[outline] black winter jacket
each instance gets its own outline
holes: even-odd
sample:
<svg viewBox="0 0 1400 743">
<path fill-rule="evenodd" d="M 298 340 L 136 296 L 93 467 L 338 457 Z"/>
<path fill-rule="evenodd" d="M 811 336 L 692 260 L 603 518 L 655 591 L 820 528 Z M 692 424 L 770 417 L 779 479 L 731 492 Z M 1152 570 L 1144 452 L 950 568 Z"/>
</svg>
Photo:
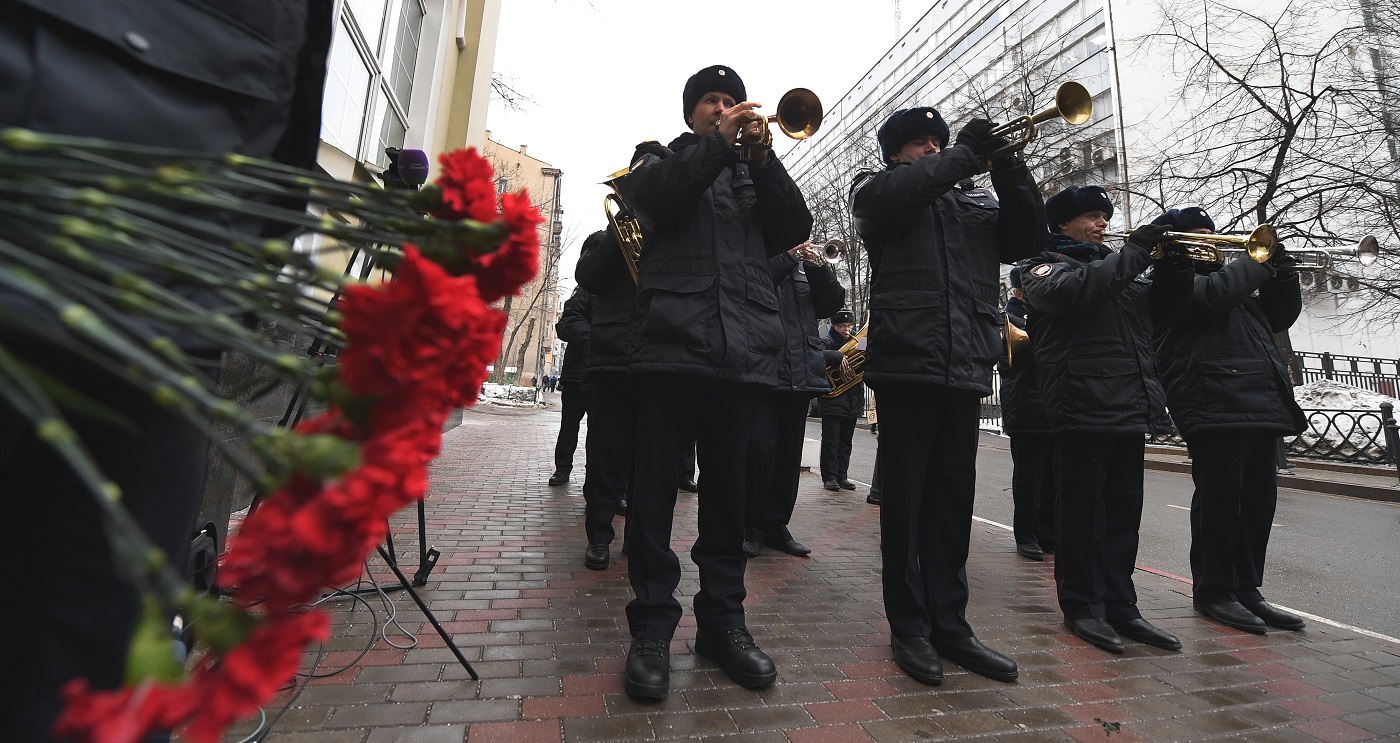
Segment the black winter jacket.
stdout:
<svg viewBox="0 0 1400 743">
<path fill-rule="evenodd" d="M 0 3 L 0 125 L 38 131 L 218 154 L 232 152 L 307 168 L 314 167 L 319 140 L 326 60 L 334 24 L 333 0 L 255 0 L 233 3 L 189 2 L 185 0 L 20 0 Z M 167 273 L 142 266 L 136 271 L 208 308 L 225 308 L 228 304 L 211 290 L 171 279 Z M 224 210 L 187 211 L 186 216 L 218 222 L 236 232 L 257 236 L 268 228 L 260 218 Z M 0 305 L 54 327 L 60 325 L 50 309 L 14 292 L 0 289 Z M 188 347 L 206 347 L 209 340 L 175 332 L 175 341 Z M 161 324 L 142 319 L 154 335 L 172 332 Z M 300 209 L 294 198 L 280 205 Z"/>
<path fill-rule="evenodd" d="M 642 146 L 619 190 L 635 212 L 646 235 L 635 302 L 635 342 L 631 373 L 662 372 L 716 377 L 732 382 L 775 386 L 785 339 L 767 259 L 806 240 L 813 221 L 801 194 L 776 156 L 763 169 L 740 161 L 735 150 L 717 134 L 703 138 L 687 133 L 670 144 L 673 154 L 663 159 Z"/>
<path fill-rule="evenodd" d="M 1121 252 L 1052 234 L 1048 250 L 1024 264 L 1021 276 L 1025 300 L 1030 307 L 1030 334 L 1051 428 L 1054 433 L 1169 433 L 1172 426 L 1165 409 L 1165 396 L 1155 371 L 1152 350 L 1152 301 L 1179 302 L 1191 286 L 1172 274 L 1163 277 L 1163 283 L 1149 300 L 1151 280 L 1141 275 L 1152 264 L 1147 250 L 1129 241 Z"/>
<path fill-rule="evenodd" d="M 865 172 L 857 176 L 850 192 L 855 225 L 869 256 L 872 272 L 869 343 L 864 379 L 875 390 L 884 381 L 927 383 L 991 394 L 991 370 L 1000 354 L 999 317 L 999 263 L 1010 263 L 1034 255 L 1045 244 L 1045 208 L 1034 179 L 1022 163 L 991 173 L 995 192 L 973 187 L 970 178 L 983 171 L 979 158 L 966 146 L 955 146 L 908 164 L 896 164 L 881 172 Z"/>
<path fill-rule="evenodd" d="M 1007 365 L 1004 354 L 998 362 L 1002 424 L 1003 432 L 1007 434 L 1045 434 L 1051 432 L 1038 377 L 1033 348 L 1029 348 L 1015 356 L 1013 365 Z M 1022 300 L 1012 297 L 1005 307 L 1006 316 L 1014 325 L 1022 330 L 1027 330 L 1026 307 Z"/>
<path fill-rule="evenodd" d="M 1272 265 L 1237 259 L 1215 270 L 1192 276 L 1193 287 L 1184 307 L 1175 312 L 1174 321 L 1160 322 L 1155 327 L 1156 365 L 1166 391 L 1169 411 L 1180 433 L 1189 440 L 1196 432 L 1245 429 L 1271 431 L 1281 435 L 1301 432 L 1307 424 L 1304 414 L 1296 402 L 1286 365 L 1272 334 L 1291 328 L 1301 310 L 1301 296 L 1297 272 L 1291 271 L 1276 274 Z M 1193 273 L 1189 266 L 1179 269 L 1189 275 Z"/>
<path fill-rule="evenodd" d="M 564 383 L 582 383 L 589 353 L 590 343 L 590 328 L 596 300 L 591 293 L 581 288 L 576 288 L 572 296 L 566 301 L 555 327 L 557 336 L 567 343 L 560 379 Z"/>
<path fill-rule="evenodd" d="M 603 230 L 595 233 L 585 240 L 575 271 L 575 277 L 581 287 L 595 295 L 591 325 L 591 333 L 585 378 L 589 379 L 598 374 L 626 373 L 629 367 L 632 341 L 632 324 L 635 299 L 635 285 L 627 269 L 618 243 L 610 230 Z"/>
<path fill-rule="evenodd" d="M 818 414 L 823 417 L 831 416 L 849 418 L 859 418 L 864 414 L 865 384 L 859 382 L 835 398 L 822 397 L 817 400 Z M 824 346 L 826 350 L 828 366 L 838 366 L 843 357 L 839 350 L 849 340 L 841 337 L 833 328 L 828 328 Z M 867 350 L 866 369 L 869 363 L 867 334 Z"/>
<path fill-rule="evenodd" d="M 779 364 L 779 382 L 775 390 L 814 395 L 824 394 L 832 389 L 824 372 L 831 356 L 839 363 L 839 355 L 826 352 L 818 330 L 817 319 L 831 316 L 844 305 L 845 291 L 827 266 L 804 266 L 800 260 L 785 252 L 771 258 L 769 263 L 776 289 L 785 333 L 786 347 Z"/>
</svg>

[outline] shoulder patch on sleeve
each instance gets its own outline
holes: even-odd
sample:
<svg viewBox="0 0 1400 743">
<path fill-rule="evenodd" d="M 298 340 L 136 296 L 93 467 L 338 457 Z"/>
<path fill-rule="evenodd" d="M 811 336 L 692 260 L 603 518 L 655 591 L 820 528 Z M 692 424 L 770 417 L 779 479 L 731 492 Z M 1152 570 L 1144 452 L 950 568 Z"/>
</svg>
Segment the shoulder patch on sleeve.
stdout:
<svg viewBox="0 0 1400 743">
<path fill-rule="evenodd" d="M 1054 264 L 1048 263 L 1043 263 L 1036 266 L 1030 270 L 1030 274 L 1037 277 L 1044 277 L 1050 274 L 1054 269 Z"/>
</svg>

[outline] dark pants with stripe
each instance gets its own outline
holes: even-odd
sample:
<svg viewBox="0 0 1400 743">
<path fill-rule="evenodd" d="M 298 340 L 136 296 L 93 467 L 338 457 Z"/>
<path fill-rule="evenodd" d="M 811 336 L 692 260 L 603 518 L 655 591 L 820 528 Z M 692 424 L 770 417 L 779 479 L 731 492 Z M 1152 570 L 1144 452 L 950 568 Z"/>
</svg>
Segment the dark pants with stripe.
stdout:
<svg viewBox="0 0 1400 743">
<path fill-rule="evenodd" d="M 586 439 L 587 463 L 583 490 L 585 503 L 585 530 L 589 544 L 611 544 L 615 535 L 613 521 L 619 504 L 628 497 L 634 466 L 633 436 L 634 426 L 631 389 L 625 372 L 592 373 L 589 377 L 589 433 Z"/>
<path fill-rule="evenodd" d="M 1050 433 L 1010 433 L 1009 442 L 1013 465 L 1012 488 L 1014 510 L 1013 517 L 1013 530 L 1016 543 L 1035 542 L 1044 549 L 1052 551 L 1056 548 L 1058 501 L 1058 477 L 1055 467 L 1054 439 Z"/>
<path fill-rule="evenodd" d="M 750 453 L 747 539 L 760 542 L 781 543 L 793 538 L 788 529 L 796 504 L 806 423 L 806 413 L 811 396 L 804 393 L 782 392 L 765 392 L 764 396 L 769 400 L 767 415 L 754 425 L 754 441 Z"/>
<path fill-rule="evenodd" d="M 900 404 L 881 407 L 880 416 L 882 582 L 887 616 L 893 635 L 904 637 L 959 638 L 975 634 L 965 616 L 969 592 L 965 566 L 968 554 L 974 501 L 980 394 L 934 385 L 883 383 L 878 390 L 881 401 L 898 400 Z"/>
<path fill-rule="evenodd" d="M 1060 605 L 1066 620 L 1105 618 L 1112 622 L 1140 619 L 1132 577 L 1137 554 L 1143 497 L 1144 434 L 1138 433 L 1125 434 L 1055 434 L 1055 442 L 1061 455 L 1059 463 L 1060 504 L 1059 535 L 1054 568 Z"/>
<path fill-rule="evenodd" d="M 735 384 L 708 377 L 667 374 L 635 374 L 629 377 L 635 388 L 637 475 L 629 508 L 631 517 L 627 533 L 629 575 L 634 595 L 626 610 L 631 636 L 670 640 L 683 612 L 674 594 L 681 577 L 679 558 L 671 547 L 672 527 L 677 496 L 677 464 L 693 430 L 701 475 L 697 499 L 698 535 L 690 554 L 699 570 L 699 589 L 693 601 L 697 625 L 710 632 L 745 627 L 743 608 L 746 558 L 742 550 L 744 526 L 746 470 L 751 431 L 763 391 L 759 386 Z"/>
<path fill-rule="evenodd" d="M 1217 603 L 1232 600 L 1253 603 L 1263 600 L 1260 594 L 1266 552 L 1277 501 L 1277 432 L 1229 430 L 1194 434 L 1188 442 L 1195 488 L 1191 506 L 1191 561 L 1194 599 L 1201 603 Z"/>
</svg>

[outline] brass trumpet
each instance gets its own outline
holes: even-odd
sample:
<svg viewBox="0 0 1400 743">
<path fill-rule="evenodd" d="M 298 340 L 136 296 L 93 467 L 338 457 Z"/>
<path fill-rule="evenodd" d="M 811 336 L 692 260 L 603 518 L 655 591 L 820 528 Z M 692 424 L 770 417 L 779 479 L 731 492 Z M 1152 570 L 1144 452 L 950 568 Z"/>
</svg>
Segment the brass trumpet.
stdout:
<svg viewBox="0 0 1400 743">
<path fill-rule="evenodd" d="M 833 263 L 838 261 L 844 256 L 846 248 L 845 242 L 839 239 L 833 239 L 822 245 L 822 252 L 827 261 Z"/>
<path fill-rule="evenodd" d="M 1236 252 L 1247 254 L 1254 262 L 1263 263 L 1270 259 L 1278 242 L 1276 231 L 1270 224 L 1258 225 L 1248 236 L 1178 232 L 1163 232 L 1164 240 L 1150 250 L 1151 258 L 1158 259 L 1173 253 L 1181 253 L 1193 260 L 1208 263 L 1223 263 L 1227 252 Z M 1105 232 L 1104 237 L 1125 240 L 1129 237 L 1128 233 Z"/>
<path fill-rule="evenodd" d="M 788 137 L 800 140 L 808 138 L 815 134 L 821 126 L 824 113 L 820 100 L 813 92 L 805 88 L 794 88 L 783 95 L 777 104 L 777 113 L 761 117 L 764 132 L 761 140 L 772 141 L 768 122 L 776 122 L 780 131 Z"/>
<path fill-rule="evenodd" d="M 1037 125 L 1055 118 L 1061 118 L 1071 125 L 1082 125 L 1092 117 L 1093 101 L 1087 89 L 1080 83 L 1071 81 L 1062 84 L 1057 88 L 1054 105 L 1032 115 L 1024 116 L 993 128 L 990 133 L 994 136 L 1003 137 L 1020 134 L 1009 144 L 985 156 L 988 162 L 1020 152 L 1037 137 Z"/>
<path fill-rule="evenodd" d="M 1334 256 L 1348 257 L 1355 256 L 1362 266 L 1372 266 L 1379 258 L 1379 245 L 1375 235 L 1367 235 L 1360 240 L 1357 245 L 1351 247 L 1319 248 L 1295 251 L 1290 251 L 1298 260 L 1297 268 L 1301 270 L 1328 270 L 1333 266 Z"/>
</svg>

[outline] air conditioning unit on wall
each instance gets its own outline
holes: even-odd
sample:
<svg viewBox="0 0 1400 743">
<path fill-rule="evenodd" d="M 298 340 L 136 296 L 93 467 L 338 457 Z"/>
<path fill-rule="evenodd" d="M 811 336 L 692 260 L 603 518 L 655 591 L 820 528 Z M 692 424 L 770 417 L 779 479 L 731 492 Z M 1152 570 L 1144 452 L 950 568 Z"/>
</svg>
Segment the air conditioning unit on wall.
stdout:
<svg viewBox="0 0 1400 743">
<path fill-rule="evenodd" d="M 1104 165 L 1116 160 L 1116 152 L 1111 147 L 1105 146 L 1097 146 L 1092 149 L 1091 156 L 1091 160 L 1094 165 Z"/>
</svg>

